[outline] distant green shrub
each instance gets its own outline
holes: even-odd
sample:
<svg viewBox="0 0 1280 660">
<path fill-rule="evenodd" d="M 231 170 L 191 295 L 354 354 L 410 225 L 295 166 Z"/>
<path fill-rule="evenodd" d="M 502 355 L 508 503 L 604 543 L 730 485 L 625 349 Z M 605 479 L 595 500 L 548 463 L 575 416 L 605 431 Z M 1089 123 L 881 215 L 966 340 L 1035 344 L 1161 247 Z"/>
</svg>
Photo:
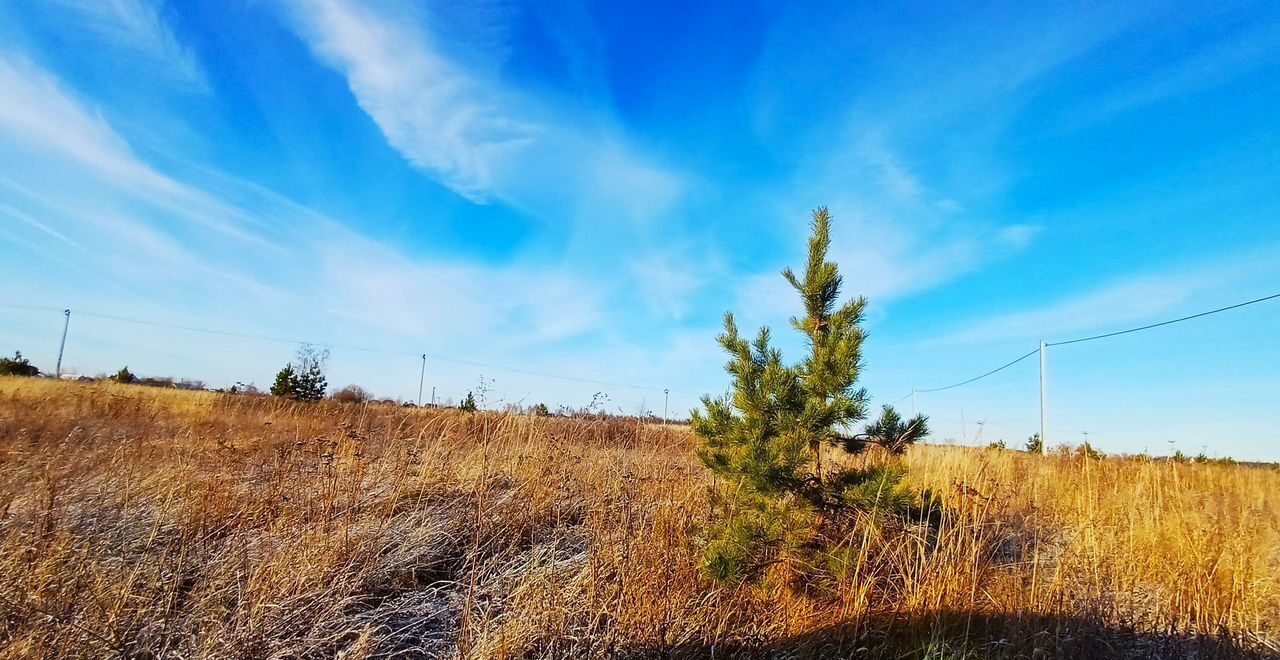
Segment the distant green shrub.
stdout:
<svg viewBox="0 0 1280 660">
<path fill-rule="evenodd" d="M 39 375 L 39 369 L 30 363 L 28 359 L 24 358 L 19 351 L 15 351 L 14 358 L 0 358 L 0 375 L 25 376 L 30 377 Z"/>
</svg>

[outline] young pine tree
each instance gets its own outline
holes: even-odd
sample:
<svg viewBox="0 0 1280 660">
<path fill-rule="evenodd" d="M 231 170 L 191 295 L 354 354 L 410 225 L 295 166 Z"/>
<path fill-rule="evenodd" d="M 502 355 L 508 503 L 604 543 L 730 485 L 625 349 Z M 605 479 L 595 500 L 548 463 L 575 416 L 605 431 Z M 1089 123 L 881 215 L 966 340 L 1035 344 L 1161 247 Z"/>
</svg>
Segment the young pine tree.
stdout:
<svg viewBox="0 0 1280 660">
<path fill-rule="evenodd" d="M 127 384 L 134 383 L 139 379 L 125 366 L 112 376 L 112 380 L 119 383 Z"/>
<path fill-rule="evenodd" d="M 319 349 L 304 343 L 296 353 L 297 366 L 290 362 L 278 372 L 270 390 L 272 395 L 286 397 L 304 401 L 318 401 L 324 397 L 327 387 L 327 379 L 325 375 L 325 367 L 329 354 L 328 349 Z"/>
<path fill-rule="evenodd" d="M 294 382 L 294 398 L 305 401 L 317 401 L 324 398 L 327 388 L 327 379 L 325 373 L 325 369 L 329 353 L 327 349 L 317 349 L 312 346 L 304 344 L 299 350 L 297 354 L 298 367 L 295 373 Z"/>
<path fill-rule="evenodd" d="M 270 393 L 274 396 L 287 397 L 292 397 L 294 393 L 294 388 L 295 372 L 292 363 L 288 363 L 277 373 L 274 381 L 270 389 Z"/>
<path fill-rule="evenodd" d="M 812 554 L 823 552 L 852 512 L 898 513 L 916 499 L 901 483 L 906 472 L 897 461 L 883 461 L 861 469 L 822 465 L 824 447 L 838 447 L 850 454 L 860 454 L 875 444 L 896 455 L 928 433 L 924 416 L 905 421 L 888 405 L 877 421 L 858 434 L 850 433 L 854 425 L 866 419 L 869 394 L 857 386 L 864 335 L 861 324 L 867 300 L 858 297 L 840 304 L 842 280 L 836 264 L 828 261 L 830 218 L 825 207 L 813 212 L 808 262 L 802 278 L 787 268 L 782 274 L 802 298 L 806 316 L 792 319 L 792 325 L 805 336 L 808 355 L 798 365 L 785 365 L 780 351 L 770 346 L 769 328 L 762 328 L 752 342 L 740 336 L 732 313 L 725 314 L 725 330 L 717 340 L 731 356 L 726 368 L 732 378 L 732 395 L 718 399 L 703 397 L 704 410 L 693 410 L 691 424 L 701 443 L 696 455 L 721 480 L 712 500 L 714 518 L 703 566 L 713 578 L 723 581 L 753 578 L 770 565 L 793 560 L 794 565 L 817 565 Z"/>
</svg>

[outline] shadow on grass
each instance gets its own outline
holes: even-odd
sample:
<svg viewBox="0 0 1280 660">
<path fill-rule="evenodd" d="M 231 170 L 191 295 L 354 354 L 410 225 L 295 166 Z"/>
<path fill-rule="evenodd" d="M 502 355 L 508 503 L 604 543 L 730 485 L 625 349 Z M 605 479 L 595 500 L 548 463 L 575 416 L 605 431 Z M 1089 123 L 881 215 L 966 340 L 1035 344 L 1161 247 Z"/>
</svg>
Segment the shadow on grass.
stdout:
<svg viewBox="0 0 1280 660">
<path fill-rule="evenodd" d="M 617 650 L 621 657 L 682 658 L 847 658 L 955 660 L 1021 659 L 1209 659 L 1280 659 L 1280 649 L 1259 641 L 1246 643 L 1223 636 L 1196 635 L 1176 632 L 1140 632 L 1130 628 L 1103 625 L 1095 620 L 1066 617 L 940 612 L 917 618 L 872 618 L 774 642 L 710 645 L 690 644 L 665 647 L 637 647 Z"/>
</svg>

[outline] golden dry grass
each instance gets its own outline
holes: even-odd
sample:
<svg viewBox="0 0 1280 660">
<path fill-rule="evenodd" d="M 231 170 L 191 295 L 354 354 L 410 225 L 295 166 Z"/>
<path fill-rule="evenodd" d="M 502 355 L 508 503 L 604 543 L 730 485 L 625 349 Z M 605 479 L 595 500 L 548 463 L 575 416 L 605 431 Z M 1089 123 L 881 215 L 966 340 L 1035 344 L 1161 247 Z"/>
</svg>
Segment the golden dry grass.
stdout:
<svg viewBox="0 0 1280 660">
<path fill-rule="evenodd" d="M 943 523 L 892 533 L 868 523 L 849 541 L 860 550 L 844 584 L 825 592 L 715 587 L 699 575 L 696 536 L 706 519 L 707 484 L 685 431 L 616 420 L 583 421 L 323 403 L 310 405 L 271 399 L 3 377 L 0 396 L 0 657 L 448 657 L 475 658 L 768 655 L 778 658 L 858 654 L 887 657 L 1263 657 L 1280 652 L 1280 473 L 1264 469 L 1028 456 L 1016 452 L 924 446 L 908 454 L 913 483 L 938 493 L 948 505 Z"/>
</svg>

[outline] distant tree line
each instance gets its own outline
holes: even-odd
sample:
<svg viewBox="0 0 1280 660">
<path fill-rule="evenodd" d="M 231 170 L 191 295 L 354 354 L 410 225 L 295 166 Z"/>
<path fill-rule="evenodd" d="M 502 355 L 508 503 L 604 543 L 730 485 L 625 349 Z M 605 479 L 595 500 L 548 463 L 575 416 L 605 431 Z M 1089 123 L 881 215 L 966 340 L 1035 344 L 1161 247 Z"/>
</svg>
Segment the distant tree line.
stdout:
<svg viewBox="0 0 1280 660">
<path fill-rule="evenodd" d="M 326 397 L 328 351 L 305 344 L 296 351 L 295 358 L 278 371 L 269 394 L 301 401 L 318 401 Z M 628 420 L 653 424 L 689 425 L 691 420 L 684 418 L 662 418 L 643 408 L 629 414 L 620 409 L 608 410 L 609 395 L 596 391 L 588 403 L 578 406 L 560 405 L 553 409 L 541 401 L 532 405 L 508 404 L 500 408 L 501 412 L 545 418 L 596 419 Z M 169 389 L 208 390 L 204 380 L 136 375 L 127 364 L 111 375 L 101 374 L 92 378 L 77 375 L 76 380 L 101 381 Z M 1277 463 L 1238 461 L 1230 457 L 1211 457 L 1202 452 L 1193 457 L 1177 450 L 1172 456 L 1154 457 L 1147 454 L 1119 454 L 1112 458 L 1124 460 L 1272 468 L 1280 467 Z M 911 435 L 913 442 L 927 430 L 924 419 L 903 420 L 889 409 L 884 416 L 867 430 L 875 444 L 879 438 Z M 327 395 L 333 401 L 346 404 L 372 404 L 417 407 L 416 403 L 378 397 L 360 385 L 350 384 Z M 11 357 L 0 358 L 0 376 L 39 377 L 42 371 L 18 350 Z M 480 384 L 464 396 L 457 405 L 449 399 L 440 404 L 424 404 L 424 407 L 455 408 L 467 413 L 478 413 L 484 404 L 474 393 L 481 392 L 481 398 L 490 391 L 493 382 L 482 378 Z M 1052 448 L 1051 455 L 1099 460 L 1109 457 L 1086 442 L 1077 446 L 1062 444 Z M 255 384 L 237 381 L 233 386 L 213 391 L 236 395 L 267 396 Z M 1042 450 L 1041 436 L 1037 433 L 1028 437 L 1023 446 L 1025 453 L 1040 454 Z M 1007 448 L 1003 439 L 987 445 L 990 450 L 1003 450 Z"/>
</svg>

